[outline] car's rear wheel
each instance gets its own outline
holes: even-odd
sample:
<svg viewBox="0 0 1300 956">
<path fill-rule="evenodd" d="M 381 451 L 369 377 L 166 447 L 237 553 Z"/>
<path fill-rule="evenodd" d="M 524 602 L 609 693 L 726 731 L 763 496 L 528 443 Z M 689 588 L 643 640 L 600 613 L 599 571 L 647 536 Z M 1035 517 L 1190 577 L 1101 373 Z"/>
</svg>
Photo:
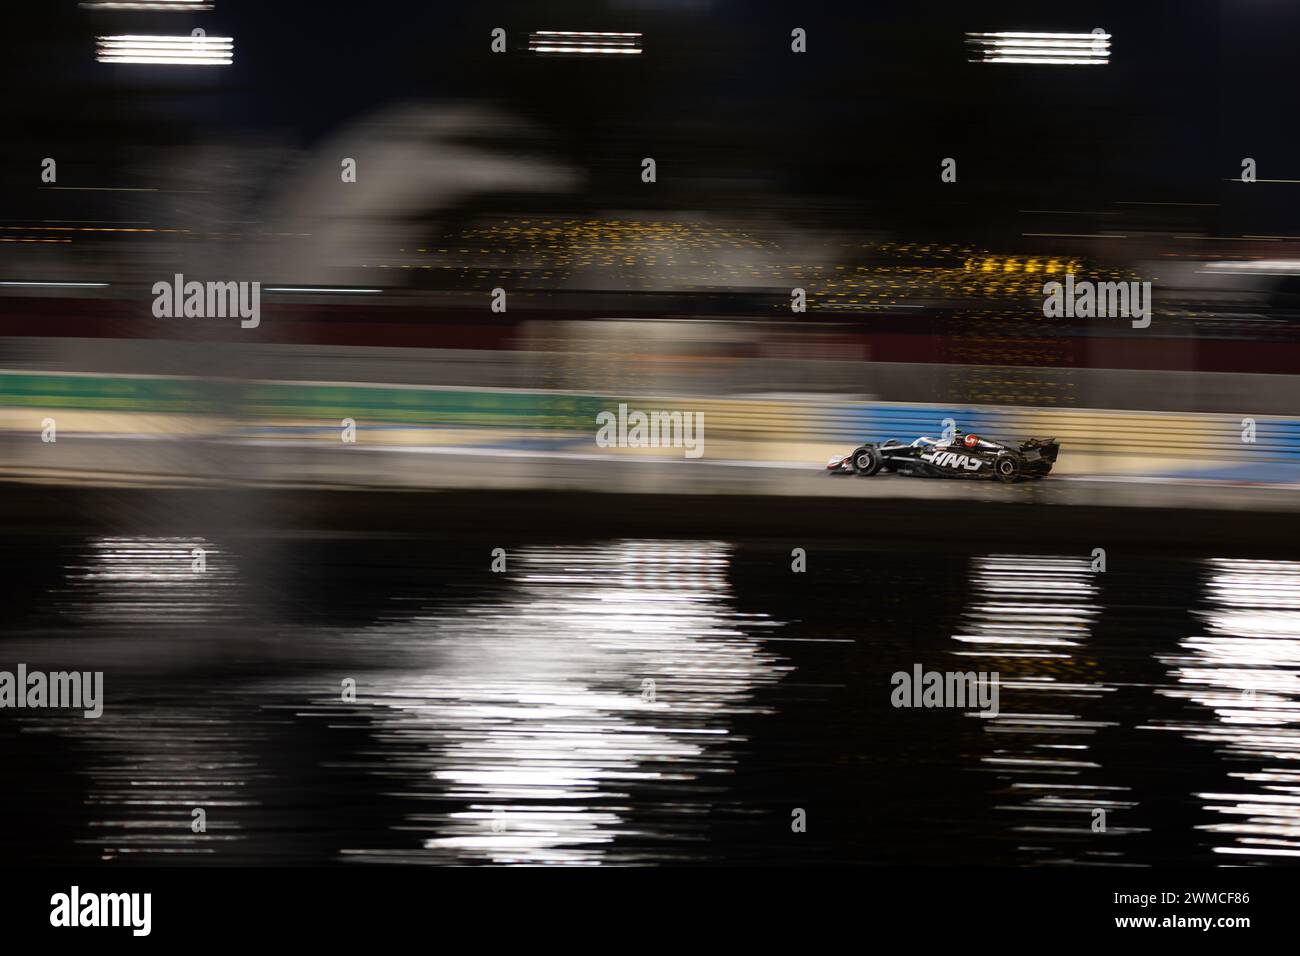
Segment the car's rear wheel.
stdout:
<svg viewBox="0 0 1300 956">
<path fill-rule="evenodd" d="M 868 447 L 862 447 L 855 451 L 852 458 L 854 470 L 859 476 L 872 476 L 879 471 L 883 462 L 883 458 L 878 450 Z"/>
<path fill-rule="evenodd" d="M 999 479 L 1008 483 L 1014 482 L 1020 476 L 1020 468 L 1019 461 L 1015 458 L 1011 456 L 1004 456 L 997 459 L 995 466 L 995 471 Z"/>
</svg>

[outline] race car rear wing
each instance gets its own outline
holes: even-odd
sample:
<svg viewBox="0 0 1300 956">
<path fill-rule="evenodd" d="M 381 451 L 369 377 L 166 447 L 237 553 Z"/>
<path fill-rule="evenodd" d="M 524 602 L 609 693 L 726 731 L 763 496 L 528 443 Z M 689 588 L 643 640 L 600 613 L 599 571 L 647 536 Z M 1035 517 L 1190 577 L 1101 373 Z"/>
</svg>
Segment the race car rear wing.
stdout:
<svg viewBox="0 0 1300 956">
<path fill-rule="evenodd" d="M 1054 463 L 1059 453 L 1059 441 L 1054 438 L 1038 439 L 1034 438 L 1021 442 L 1020 451 L 1029 457 L 1035 452 L 1042 458 Z"/>
</svg>

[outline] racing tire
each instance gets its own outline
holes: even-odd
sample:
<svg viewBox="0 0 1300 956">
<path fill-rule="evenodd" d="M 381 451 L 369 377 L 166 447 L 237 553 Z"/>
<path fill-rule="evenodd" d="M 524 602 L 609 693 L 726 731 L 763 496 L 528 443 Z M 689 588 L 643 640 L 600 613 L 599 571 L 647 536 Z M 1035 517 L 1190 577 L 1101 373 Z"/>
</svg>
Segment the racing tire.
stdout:
<svg viewBox="0 0 1300 956">
<path fill-rule="evenodd" d="M 857 475 L 866 477 L 874 475 L 879 471 L 883 463 L 883 458 L 878 450 L 868 447 L 863 447 L 856 450 L 851 458 L 854 470 Z"/>
<path fill-rule="evenodd" d="M 1005 483 L 1014 483 L 1020 476 L 1020 464 L 1018 459 L 1008 455 L 998 458 L 995 462 L 994 469 L 998 478 Z"/>
</svg>

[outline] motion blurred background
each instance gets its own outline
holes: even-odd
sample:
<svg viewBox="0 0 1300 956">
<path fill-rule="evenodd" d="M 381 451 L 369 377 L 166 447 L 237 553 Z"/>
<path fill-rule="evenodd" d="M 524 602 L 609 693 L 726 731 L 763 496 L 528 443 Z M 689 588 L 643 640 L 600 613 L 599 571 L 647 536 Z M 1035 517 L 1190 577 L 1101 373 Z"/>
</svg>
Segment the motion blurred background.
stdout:
<svg viewBox="0 0 1300 956">
<path fill-rule="evenodd" d="M 1300 13 L 1261 2 L 1113 4 L 1047 15 L 1032 4 L 955 5 L 919 20 L 909 10 L 799 9 L 710 2 L 401 5 L 373 14 L 343 3 L 178 3 L 47 3 L 13 67 L 23 89 L 5 101 L 1 395 L 10 473 L 161 476 L 240 481 L 318 480 L 351 484 L 553 483 L 566 456 L 618 458 L 594 446 L 594 411 L 619 403 L 704 411 L 707 461 L 772 465 L 725 479 L 777 487 L 856 441 L 938 433 L 943 419 L 1003 438 L 1044 433 L 1063 439 L 1062 474 L 1296 482 L 1297 453 L 1296 144 L 1280 75 Z M 1070 66 L 978 63 L 967 33 L 1034 28 L 1112 36 L 1107 63 Z M 1153 322 L 1043 318 L 1043 284 L 1071 272 L 1079 279 L 1152 282 Z M 182 273 L 187 280 L 261 282 L 261 326 L 216 319 L 154 319 L 152 285 Z M 187 34 L 194 26 L 232 41 L 226 65 L 97 62 L 97 36 Z M 584 27 L 633 36 L 633 54 L 536 52 L 538 31 Z M 700 479 L 594 463 L 576 471 L 604 485 Z M 87 437 L 75 448 L 25 440 L 53 410 L 61 434 Z M 340 455 L 338 422 L 354 418 L 363 454 Z M 378 449 L 457 452 L 451 457 L 374 456 Z M 791 52 L 793 28 L 806 30 L 808 53 Z M 1242 443 L 1242 418 L 1257 420 L 1257 442 Z M 941 181 L 941 160 L 956 159 L 956 183 Z M 806 290 L 807 312 L 791 311 L 792 289 Z M 1241 182 L 1245 157 L 1258 163 L 1257 182 Z M 491 52 L 495 27 L 505 30 L 507 53 Z M 643 158 L 656 160 L 656 182 L 642 182 Z M 490 310 L 495 288 L 507 292 L 505 313 Z M 56 182 L 41 180 L 45 157 L 56 161 Z M 355 160 L 356 182 L 343 182 L 342 160 Z"/>
<path fill-rule="evenodd" d="M 911 666 L 919 646 L 952 655 L 982 628 L 1019 635 L 993 664 L 1061 694 L 1064 719 L 1121 728 L 1120 763 L 1140 777 L 1153 726 L 1209 736 L 1254 773 L 1295 758 L 1298 578 L 1280 516 L 1290 516 L 1300 487 L 1300 142 L 1292 119 L 1298 7 L 1267 1 L 742 4 L 725 0 L 558 0 L 367 5 L 339 0 L 75 2 L 33 4 L 0 106 L 0 469 L 15 653 L 79 660 L 71 635 L 100 634 L 94 655 L 140 695 L 93 741 L 62 744 L 77 770 L 53 781 L 9 819 L 45 813 L 36 834 L 76 854 L 222 853 L 234 845 L 164 832 L 169 813 L 187 823 L 195 789 L 160 783 L 162 810 L 133 808 L 122 774 L 167 781 L 188 764 L 151 749 L 150 735 L 200 745 L 182 703 L 224 684 L 227 667 L 277 671 L 243 697 L 210 704 L 241 733 L 229 753 L 211 754 L 216 793 L 222 785 L 259 791 L 224 840 L 293 858 L 598 862 L 769 857 L 786 851 L 753 839 L 745 794 L 788 822 L 790 799 L 777 781 L 806 734 L 819 735 L 799 767 L 841 829 L 789 859 L 1117 862 L 1123 853 L 1077 847 L 1082 817 L 1059 830 L 1006 820 L 977 785 L 931 816 L 956 821 L 930 849 L 917 816 L 934 773 L 1029 766 L 1056 723 L 1035 724 L 1021 753 L 954 732 L 917 778 L 882 797 L 908 824 L 889 838 L 850 810 L 876 749 L 844 697 Z M 1146 803 L 1135 859 L 1198 861 L 1245 852 L 1253 863 L 1299 853 L 1293 798 L 1266 795 L 1200 812 L 1223 768 L 1203 752 L 1174 755 L 1180 775 L 1115 809 Z M 1031 486 L 829 478 L 823 464 L 861 441 L 941 434 L 944 421 L 1001 440 L 1056 436 L 1064 449 L 1051 479 Z M 367 807 L 307 840 L 267 811 L 275 784 L 244 767 L 291 750 L 298 787 L 353 745 L 414 775 L 418 806 L 374 810 L 372 784 L 332 781 Z M 620 403 L 705 416 L 704 456 L 596 445 L 596 414 Z M 1042 285 L 1063 279 L 1151 282 L 1153 320 L 1045 318 Z M 242 329 L 237 318 L 155 318 L 153 284 L 174 279 L 261 283 L 260 325 Z M 983 63 L 971 34 L 1016 30 L 1110 35 L 1093 63 Z M 337 681 L 333 668 L 392 655 L 382 718 L 359 714 L 330 740 L 315 721 Z M 1096 544 L 1163 548 L 1167 531 L 1185 550 L 1106 591 L 1076 562 Z M 790 549 L 816 539 L 847 570 L 800 592 L 735 541 L 766 534 L 759 552 L 787 566 Z M 118 62 L 110 38 L 206 33 L 195 56 L 210 62 Z M 527 574 L 509 599 L 467 574 L 513 534 Z M 1244 723 L 1271 727 L 1266 743 L 1249 729 L 1228 740 L 1187 717 L 1257 688 Z M 672 726 L 646 729 L 641 679 L 686 680 Z M 1011 531 L 948 555 L 950 520 L 992 527 L 1015 508 L 1034 540 Z M 892 594 L 894 626 L 917 638 L 850 650 L 873 632 L 854 609 Z M 1043 787 L 1026 818 L 1078 814 L 1101 784 L 1079 783 L 1081 804 Z M 1060 612 L 1037 632 L 999 594 L 1043 595 Z M 439 498 L 311 498 L 308 490 L 465 493 Z M 289 737 L 247 718 L 280 707 L 309 715 Z M 1261 799 L 1268 808 L 1239 829 L 1196 829 Z M 682 749 L 677 733 L 738 734 L 735 747 Z M 367 849 L 401 818 L 426 841 Z M 1095 634 L 1122 648 L 1108 668 L 1080 648 Z M 882 540 L 921 549 L 901 566 L 868 551 Z M 573 742 L 636 740 L 614 761 Z M 939 613 L 918 626 L 905 608 L 944 593 Z M 188 576 L 192 547 L 209 549 L 216 575 Z M 11 834 L 21 856 L 46 859 L 52 845 Z M 525 723 L 522 739 L 485 716 L 496 706 Z M 525 837 L 493 830 L 495 810 L 515 813 Z M 221 497 L 177 497 L 161 488 L 213 487 Z M 732 793 L 695 782 L 745 775 Z M 759 715 L 786 714 L 778 732 L 757 727 Z M 157 668 L 177 678 L 162 704 Z M 792 29 L 806 30 L 806 52 L 792 52 Z M 356 422 L 356 443 L 341 441 L 341 422 Z M 806 311 L 791 311 L 793 289 L 806 291 Z"/>
</svg>

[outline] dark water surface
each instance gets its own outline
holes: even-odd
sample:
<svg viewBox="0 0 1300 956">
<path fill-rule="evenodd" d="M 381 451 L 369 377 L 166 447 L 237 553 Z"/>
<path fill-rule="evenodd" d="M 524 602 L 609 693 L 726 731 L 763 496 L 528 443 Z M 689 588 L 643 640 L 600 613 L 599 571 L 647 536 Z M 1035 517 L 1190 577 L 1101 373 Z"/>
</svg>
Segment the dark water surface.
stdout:
<svg viewBox="0 0 1300 956">
<path fill-rule="evenodd" d="M 497 541 L 408 537 L 286 535 L 271 531 L 220 538 L 13 534 L 0 547 L 6 606 L 0 668 L 104 670 L 105 714 L 94 721 L 74 711 L 0 710 L 0 749 L 6 760 L 0 851 L 6 862 L 277 863 L 863 863 L 1288 865 L 1300 854 L 1300 562 L 1111 554 L 1106 573 L 1093 573 L 1090 557 L 850 549 L 799 542 L 743 544 L 706 540 Z M 998 672 L 1001 713 L 891 707 L 891 673 L 924 669 Z M 807 573 L 790 571 L 793 546 L 809 549 Z M 506 572 L 491 572 L 492 547 L 506 547 Z M 206 571 L 192 571 L 193 548 L 206 550 Z M 206 813 L 206 833 L 191 831 L 195 808 Z M 795 809 L 806 814 L 806 833 L 791 832 Z M 344 700 L 344 680 L 355 680 L 355 700 Z"/>
</svg>

